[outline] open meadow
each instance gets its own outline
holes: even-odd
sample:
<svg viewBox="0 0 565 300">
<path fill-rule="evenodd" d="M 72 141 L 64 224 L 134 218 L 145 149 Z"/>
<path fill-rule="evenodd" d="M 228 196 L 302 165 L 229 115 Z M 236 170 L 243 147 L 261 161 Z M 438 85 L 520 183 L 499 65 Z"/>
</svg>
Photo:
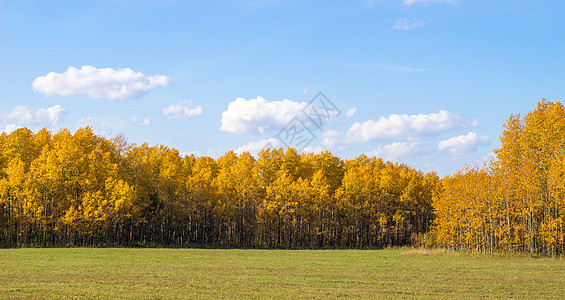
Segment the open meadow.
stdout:
<svg viewBox="0 0 565 300">
<path fill-rule="evenodd" d="M 479 256 L 423 255 L 417 250 L 246 250 L 188 249 L 120 249 L 112 248 L 31 249 L 0 249 L 0 298 L 202 298 L 358 298 L 559 298 L 565 296 L 565 261 L 561 259 L 535 258 L 502 258 Z"/>
</svg>

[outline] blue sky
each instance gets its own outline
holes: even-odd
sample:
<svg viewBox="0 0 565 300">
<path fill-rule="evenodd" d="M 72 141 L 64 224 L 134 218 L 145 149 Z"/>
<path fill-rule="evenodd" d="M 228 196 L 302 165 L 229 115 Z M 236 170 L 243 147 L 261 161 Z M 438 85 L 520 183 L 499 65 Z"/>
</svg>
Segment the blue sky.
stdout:
<svg viewBox="0 0 565 300">
<path fill-rule="evenodd" d="M 187 153 L 217 157 L 231 149 L 255 153 L 268 143 L 274 146 L 283 145 L 287 129 L 297 124 L 307 127 L 313 139 L 303 150 L 316 152 L 326 149 L 344 158 L 352 158 L 364 153 L 408 164 L 422 170 L 450 174 L 466 164 L 479 165 L 499 144 L 498 137 L 509 114 L 529 112 L 542 97 L 554 101 L 563 100 L 565 72 L 565 1 L 378 0 L 368 1 L 297 1 L 252 0 L 244 1 L 0 1 L 0 130 L 7 132 L 23 126 L 36 130 L 45 127 L 54 130 L 92 126 L 96 133 L 108 137 L 122 133 L 133 143 L 163 144 Z M 333 110 L 318 128 L 307 116 L 308 104 L 321 91 L 340 112 Z"/>
</svg>

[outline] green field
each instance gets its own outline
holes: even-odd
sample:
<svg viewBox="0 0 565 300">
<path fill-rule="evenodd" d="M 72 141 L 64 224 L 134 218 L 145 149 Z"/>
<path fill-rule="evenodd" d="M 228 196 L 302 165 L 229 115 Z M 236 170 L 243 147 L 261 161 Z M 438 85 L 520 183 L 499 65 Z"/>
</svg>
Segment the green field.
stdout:
<svg viewBox="0 0 565 300">
<path fill-rule="evenodd" d="M 504 258 L 456 256 L 419 255 L 418 251 L 396 250 L 218 250 L 196 249 L 101 249 L 78 248 L 74 249 L 0 249 L 0 298 L 201 298 L 335 298 L 346 297 L 375 298 L 477 298 L 482 297 L 511 298 L 562 298 L 565 294 L 565 261 L 561 259 Z"/>
</svg>

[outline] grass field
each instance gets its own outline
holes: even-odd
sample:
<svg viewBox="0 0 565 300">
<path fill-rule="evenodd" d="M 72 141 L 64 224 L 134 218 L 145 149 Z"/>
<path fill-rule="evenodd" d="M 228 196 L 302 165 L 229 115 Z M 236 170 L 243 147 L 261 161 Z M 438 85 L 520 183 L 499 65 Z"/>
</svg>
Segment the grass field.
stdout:
<svg viewBox="0 0 565 300">
<path fill-rule="evenodd" d="M 338 298 L 342 297 L 379 298 L 494 298 L 563 298 L 565 294 L 565 261 L 561 259 L 509 258 L 496 258 L 465 256 L 420 255 L 418 251 L 394 250 L 218 250 L 196 249 L 100 249 L 79 248 L 75 249 L 0 249 L 0 298 L 203 298 Z"/>
</svg>

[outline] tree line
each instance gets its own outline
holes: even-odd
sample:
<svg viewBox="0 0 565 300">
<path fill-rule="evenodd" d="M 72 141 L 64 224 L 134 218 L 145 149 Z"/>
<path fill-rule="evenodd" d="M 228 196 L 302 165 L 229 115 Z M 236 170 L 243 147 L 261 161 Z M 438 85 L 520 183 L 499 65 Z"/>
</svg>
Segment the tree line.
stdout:
<svg viewBox="0 0 565 300">
<path fill-rule="evenodd" d="M 180 155 L 178 151 L 161 145 L 154 146 L 129 144 L 122 135 L 109 139 L 95 135 L 89 126 L 72 133 L 65 128 L 54 134 L 45 128 L 35 133 L 25 127 L 0 137 L 0 247 L 39 246 L 178 246 L 288 248 L 370 248 L 422 244 L 458 250 L 489 252 L 525 252 L 549 255 L 565 255 L 565 109 L 560 103 L 543 100 L 525 116 L 510 115 L 500 136 L 502 146 L 494 151 L 494 157 L 481 168 L 467 168 L 441 179 L 434 173 L 424 173 L 408 166 L 362 155 L 354 159 L 342 159 L 326 151 L 318 154 L 298 152 L 294 149 L 264 149 L 255 158 L 247 152 L 237 154 L 231 151 L 216 159 L 206 156 Z"/>
<path fill-rule="evenodd" d="M 504 125 L 505 129 L 500 136 L 501 147 L 494 150 L 494 158 L 482 168 L 468 168 L 450 176 L 443 178 L 440 192 L 433 202 L 434 211 L 436 216 L 432 232 L 433 244 L 452 249 L 461 249 L 485 252 L 526 252 L 547 255 L 565 255 L 565 110 L 560 102 L 551 102 L 544 99 L 535 108 L 522 118 L 519 114 L 510 116 Z"/>
<path fill-rule="evenodd" d="M 432 200 L 440 189 L 440 180 L 435 173 L 424 173 L 408 166 L 362 155 L 354 159 L 343 160 L 327 151 L 318 154 L 298 152 L 294 149 L 264 149 L 256 158 L 248 153 L 237 154 L 231 151 L 216 159 L 191 155 L 181 156 L 177 150 L 160 145 L 154 146 L 129 144 L 122 135 L 110 139 L 95 135 L 89 126 L 72 133 L 66 129 L 53 133 L 45 129 L 36 132 L 23 128 L 0 136 L 0 247 L 38 246 L 136 246 L 140 245 L 289 248 L 368 248 L 411 244 L 429 230 L 433 218 Z"/>
</svg>

